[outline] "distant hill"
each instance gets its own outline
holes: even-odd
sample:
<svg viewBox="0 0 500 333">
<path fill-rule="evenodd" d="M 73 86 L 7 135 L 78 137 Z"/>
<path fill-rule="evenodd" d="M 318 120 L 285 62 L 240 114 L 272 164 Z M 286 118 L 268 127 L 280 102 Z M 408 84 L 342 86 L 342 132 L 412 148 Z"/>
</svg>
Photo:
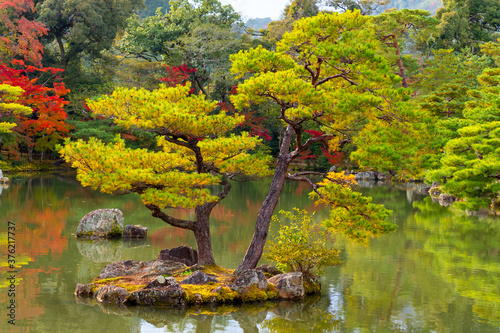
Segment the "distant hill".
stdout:
<svg viewBox="0 0 500 333">
<path fill-rule="evenodd" d="M 255 30 L 255 31 L 259 31 L 259 29 L 267 29 L 267 26 L 270 22 L 274 21 L 269 17 L 265 17 L 267 18 L 256 18 L 250 19 L 245 22 L 245 26 L 249 27 Z"/>
</svg>

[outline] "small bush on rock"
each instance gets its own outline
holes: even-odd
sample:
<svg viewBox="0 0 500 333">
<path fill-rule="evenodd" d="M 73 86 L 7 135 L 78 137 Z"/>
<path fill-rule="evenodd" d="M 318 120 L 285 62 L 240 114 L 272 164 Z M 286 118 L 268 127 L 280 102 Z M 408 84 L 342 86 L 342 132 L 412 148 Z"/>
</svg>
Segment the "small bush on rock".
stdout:
<svg viewBox="0 0 500 333">
<path fill-rule="evenodd" d="M 292 222 L 288 225 L 282 224 L 277 216 L 273 216 L 273 221 L 280 224 L 279 235 L 274 239 L 267 242 L 265 257 L 277 263 L 278 268 L 285 271 L 297 271 L 302 272 L 305 276 L 312 275 L 312 270 L 316 269 L 318 273 L 322 273 L 322 268 L 328 266 L 333 266 L 341 263 L 339 256 L 340 251 L 332 248 L 328 243 L 331 237 L 327 230 L 321 225 L 313 222 L 314 213 L 310 214 L 306 210 L 301 211 L 295 208 L 293 212 L 280 211 L 280 215 Z"/>
</svg>

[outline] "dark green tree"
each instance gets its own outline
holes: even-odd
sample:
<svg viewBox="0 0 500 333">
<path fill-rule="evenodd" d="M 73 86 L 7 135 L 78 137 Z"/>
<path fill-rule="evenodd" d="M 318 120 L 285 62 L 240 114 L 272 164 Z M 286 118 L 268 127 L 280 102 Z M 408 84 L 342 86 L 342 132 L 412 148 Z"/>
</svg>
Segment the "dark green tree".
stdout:
<svg viewBox="0 0 500 333">
<path fill-rule="evenodd" d="M 479 45 L 484 42 L 492 41 L 496 32 L 500 32 L 500 0 L 443 0 L 443 7 L 438 10 L 435 17 L 440 20 L 439 28 L 439 36 L 436 40 L 435 48 L 451 48 L 458 50 L 465 48 L 472 49 L 475 53 L 480 51 Z"/>
<path fill-rule="evenodd" d="M 67 68 L 70 62 L 78 62 L 84 54 L 94 58 L 100 58 L 102 50 L 110 49 L 119 30 L 125 28 L 127 18 L 143 5 L 143 0 L 42 0 L 37 3 L 37 19 L 45 24 L 49 30 L 45 45 L 45 53 L 52 53 L 52 59 L 56 60 L 58 65 L 63 68 Z"/>
<path fill-rule="evenodd" d="M 442 166 L 428 174 L 428 180 L 443 182 L 443 191 L 461 199 L 456 205 L 461 208 L 475 211 L 481 208 L 491 207 L 499 200 L 500 192 L 500 69 L 486 69 L 478 79 L 481 84 L 481 88 L 470 92 L 472 99 L 463 112 L 464 118 L 458 125 L 458 137 L 450 140 L 446 144 L 441 162 Z"/>
<path fill-rule="evenodd" d="M 165 13 L 158 10 L 155 16 L 148 17 L 142 20 L 137 16 L 129 20 L 125 35 L 120 45 L 120 49 L 126 54 L 152 61 L 163 61 L 172 66 L 186 65 L 197 70 L 192 75 L 193 86 L 207 95 L 210 94 L 208 83 L 230 85 L 223 82 L 229 79 L 227 73 L 230 67 L 229 54 L 237 52 L 241 47 L 241 42 L 235 27 L 242 26 L 241 18 L 230 5 L 222 5 L 218 0 L 197 0 L 193 2 L 186 0 L 172 0 L 170 4 L 170 11 Z"/>
</svg>

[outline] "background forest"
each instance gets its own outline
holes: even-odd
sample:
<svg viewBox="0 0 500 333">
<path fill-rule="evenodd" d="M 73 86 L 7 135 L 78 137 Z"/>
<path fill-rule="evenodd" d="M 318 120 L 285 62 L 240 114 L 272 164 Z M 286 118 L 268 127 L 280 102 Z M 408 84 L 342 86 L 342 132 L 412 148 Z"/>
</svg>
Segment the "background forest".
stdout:
<svg viewBox="0 0 500 333">
<path fill-rule="evenodd" d="M 335 129 L 343 136 L 333 144 L 318 140 L 300 152 L 293 162 L 305 170 L 326 171 L 334 166 L 339 170 L 369 170 L 382 171 L 400 179 L 413 178 L 444 182 L 445 191 L 465 200 L 458 205 L 475 210 L 497 204 L 500 174 L 500 48 L 497 40 L 500 36 L 500 0 L 393 0 L 294 0 L 285 7 L 280 20 L 251 19 L 246 22 L 228 5 L 223 5 L 216 0 L 121 0 L 109 1 L 81 0 L 0 0 L 0 169 L 47 169 L 62 161 L 56 148 L 65 138 L 89 140 L 95 138 L 110 144 L 118 135 L 127 147 L 155 150 L 157 133 L 114 123 L 109 117 L 93 115 L 89 105 L 100 96 L 110 95 L 118 88 L 142 88 L 150 92 L 160 87 L 189 86 L 189 93 L 217 102 L 212 112 L 236 115 L 235 97 L 248 75 L 238 75 L 234 70 L 238 52 L 253 50 L 279 51 L 279 45 L 301 19 L 327 12 L 348 12 L 355 10 L 369 18 L 366 33 L 379 44 L 371 51 L 390 65 L 396 79 L 386 79 L 385 84 L 398 91 L 398 108 L 412 110 L 412 117 L 418 115 L 420 126 L 389 162 L 377 158 L 378 154 L 390 155 L 394 145 L 389 140 L 390 127 L 377 129 L 379 136 L 362 136 L 369 148 L 363 149 L 353 133 L 359 134 L 368 116 L 355 115 L 356 119 Z M 230 132 L 234 134 L 248 133 L 265 143 L 253 149 L 277 157 L 286 127 L 279 118 L 279 106 L 271 101 L 238 105 L 238 117 L 244 117 Z M 324 133 L 323 125 L 308 121 L 302 133 L 305 139 L 320 138 Z M 353 47 L 364 47 L 366 40 L 352 40 Z M 374 71 L 374 80 L 381 71 Z"/>
</svg>

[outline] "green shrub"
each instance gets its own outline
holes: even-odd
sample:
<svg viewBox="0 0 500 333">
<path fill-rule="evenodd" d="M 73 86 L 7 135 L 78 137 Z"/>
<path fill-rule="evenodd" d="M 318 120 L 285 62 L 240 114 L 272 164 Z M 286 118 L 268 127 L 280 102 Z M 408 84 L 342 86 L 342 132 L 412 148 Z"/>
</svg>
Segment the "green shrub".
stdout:
<svg viewBox="0 0 500 333">
<path fill-rule="evenodd" d="M 279 211 L 284 218 L 291 220 L 289 225 L 282 224 L 277 216 L 273 216 L 273 221 L 281 224 L 278 236 L 267 243 L 266 248 L 265 257 L 277 263 L 278 268 L 285 271 L 297 271 L 301 272 L 305 275 L 313 275 L 312 270 L 316 269 L 318 273 L 322 273 L 321 269 L 324 267 L 337 265 L 341 263 L 339 256 L 340 251 L 332 248 L 328 243 L 331 239 L 330 235 L 322 225 L 313 222 L 314 213 L 309 214 L 306 210 L 301 211 L 295 208 L 293 212 Z"/>
</svg>

